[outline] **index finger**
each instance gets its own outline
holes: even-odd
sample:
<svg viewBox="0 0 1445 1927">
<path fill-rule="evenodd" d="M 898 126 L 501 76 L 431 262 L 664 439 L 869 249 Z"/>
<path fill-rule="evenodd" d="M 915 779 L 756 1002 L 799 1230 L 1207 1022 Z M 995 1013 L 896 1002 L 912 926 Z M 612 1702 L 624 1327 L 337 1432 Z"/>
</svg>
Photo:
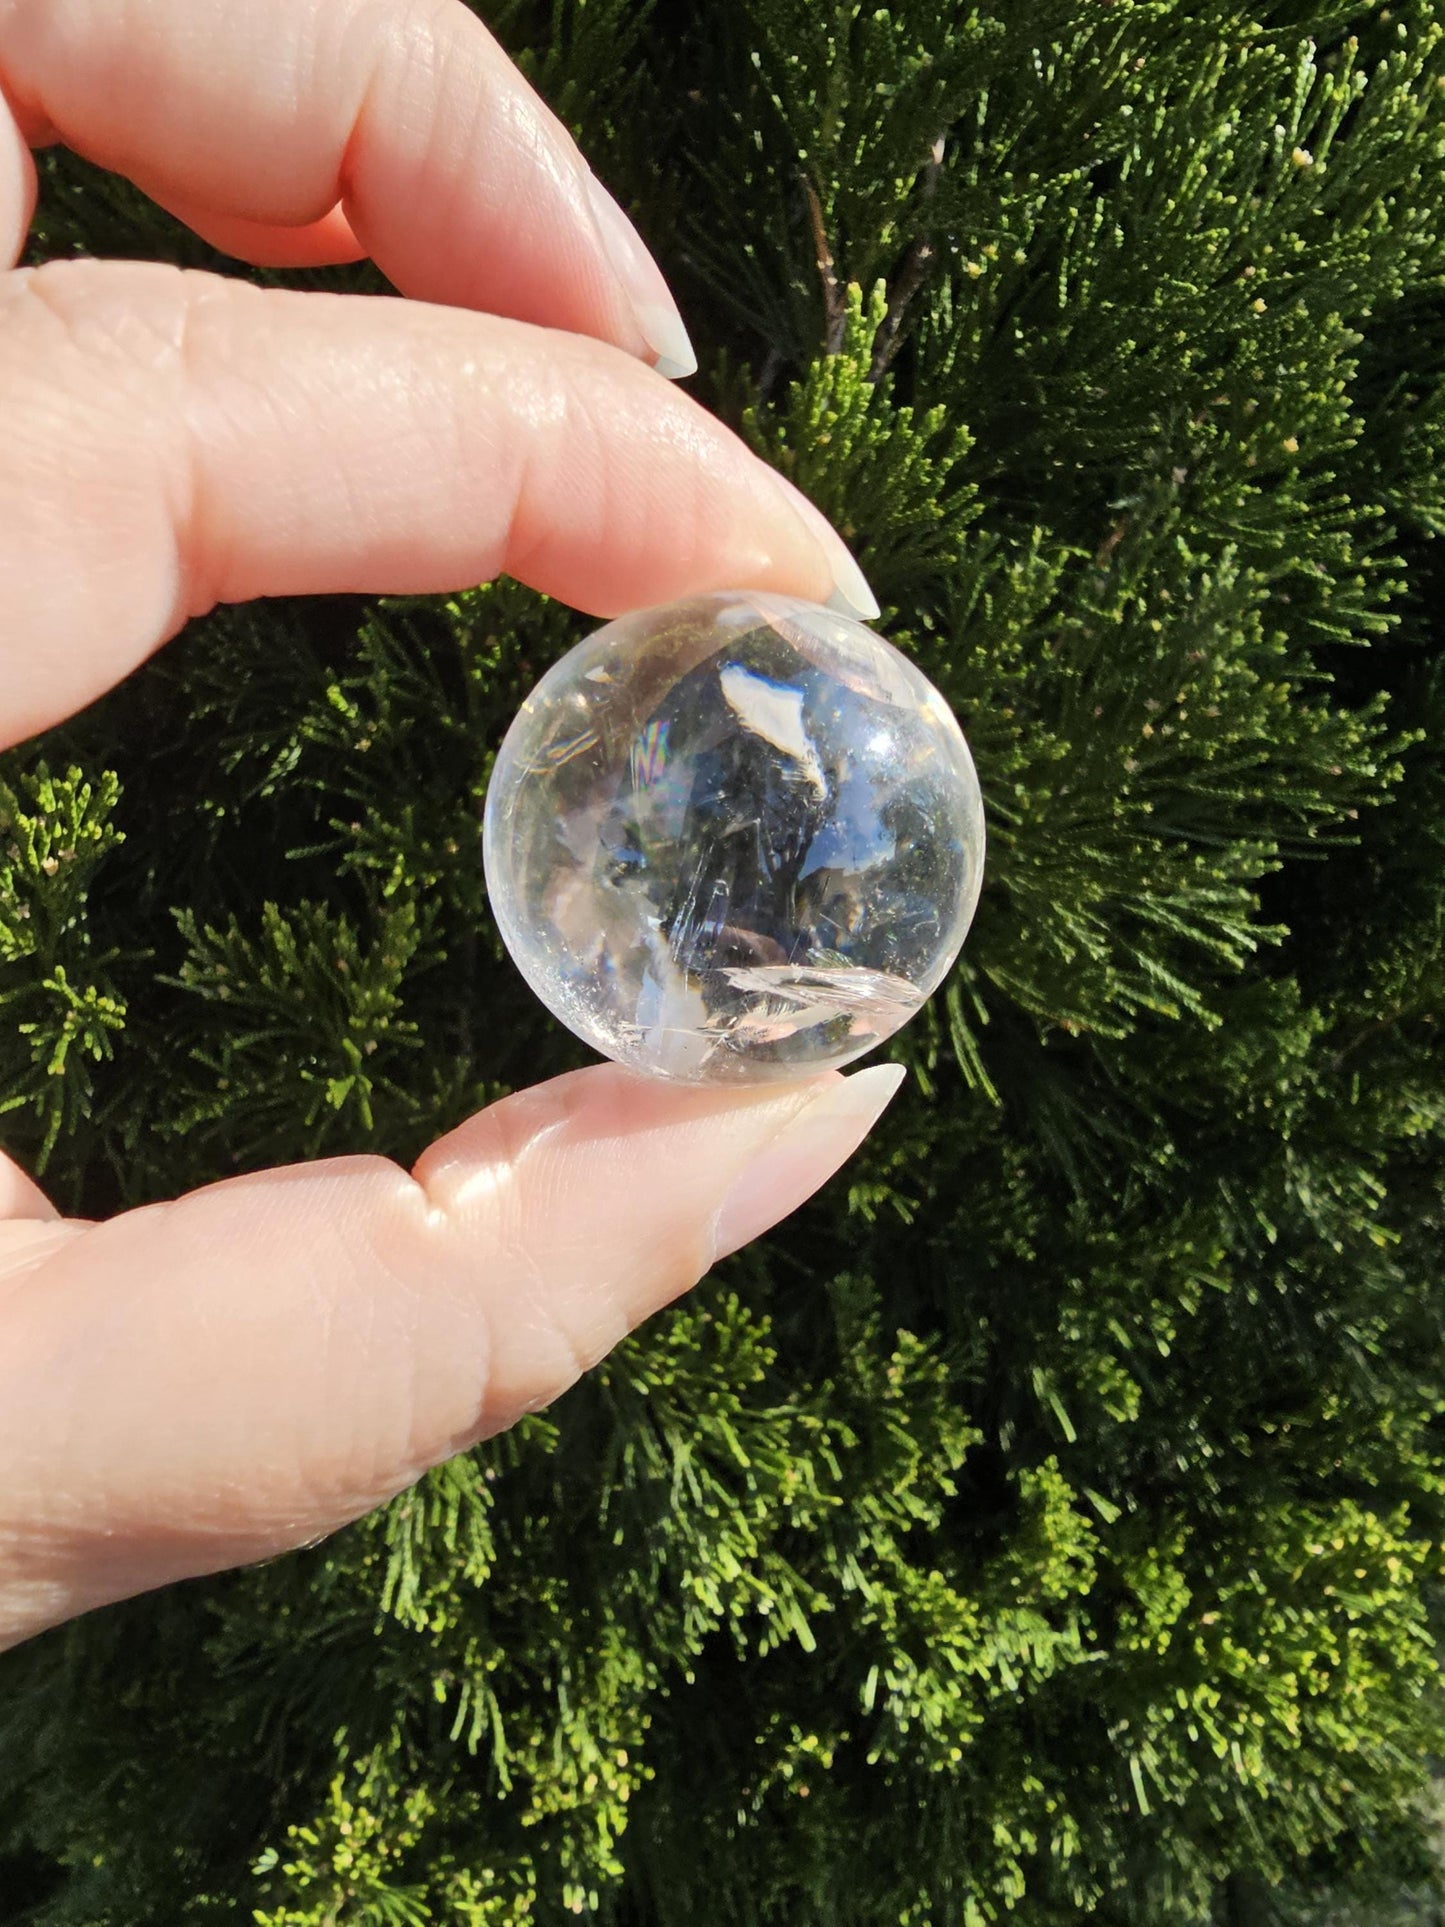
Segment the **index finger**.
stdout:
<svg viewBox="0 0 1445 1927">
<path fill-rule="evenodd" d="M 595 179 L 571 137 L 461 0 L 149 0 L 7 0 L 0 8 L 0 123 L 8 100 L 20 129 L 32 142 L 55 139 L 128 178 L 220 246 L 258 260 L 268 252 L 258 239 L 282 229 L 313 233 L 332 258 L 348 258 L 348 233 L 404 294 L 600 337 L 676 376 L 697 365 L 664 278 L 624 214 Z M 14 262 L 23 244 L 27 194 L 6 194 L 0 178 L 0 267 Z M 0 128 L 0 176 L 8 163 Z"/>
<path fill-rule="evenodd" d="M 503 571 L 592 613 L 608 615 L 712 588 L 779 588 L 875 616 L 878 607 L 843 541 L 810 503 L 687 395 L 613 349 L 584 338 L 433 304 L 281 290 L 149 264 L 77 260 L 0 276 L 0 747 L 50 725 L 114 684 L 195 613 L 264 595 L 338 592 L 447 593 Z"/>
</svg>

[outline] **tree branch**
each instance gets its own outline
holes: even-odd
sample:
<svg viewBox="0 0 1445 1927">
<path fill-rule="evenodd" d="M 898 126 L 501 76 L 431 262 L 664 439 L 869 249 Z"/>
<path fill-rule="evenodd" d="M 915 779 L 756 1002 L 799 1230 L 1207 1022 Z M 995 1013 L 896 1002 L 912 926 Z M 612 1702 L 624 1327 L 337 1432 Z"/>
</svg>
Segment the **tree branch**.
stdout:
<svg viewBox="0 0 1445 1927">
<path fill-rule="evenodd" d="M 811 180 L 805 177 L 804 186 L 808 202 L 814 239 L 816 260 L 823 291 L 825 318 L 824 350 L 829 356 L 841 353 L 846 333 L 846 303 L 826 234 L 819 195 Z"/>
<path fill-rule="evenodd" d="M 933 240 L 920 236 L 910 247 L 890 298 L 887 312 L 876 336 L 870 368 L 870 380 L 877 382 L 890 366 L 901 344 L 901 328 L 908 307 L 928 276 L 937 252 Z M 946 136 L 940 133 L 931 147 L 929 160 L 923 171 L 922 202 L 925 209 L 936 193 L 945 152 Z"/>
</svg>

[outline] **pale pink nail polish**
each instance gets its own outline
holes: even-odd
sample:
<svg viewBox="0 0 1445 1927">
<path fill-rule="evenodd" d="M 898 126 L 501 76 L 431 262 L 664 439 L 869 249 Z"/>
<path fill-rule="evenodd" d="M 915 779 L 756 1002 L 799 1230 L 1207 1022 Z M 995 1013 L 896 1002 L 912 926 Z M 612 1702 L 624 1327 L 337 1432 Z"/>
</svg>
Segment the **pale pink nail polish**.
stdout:
<svg viewBox="0 0 1445 1927">
<path fill-rule="evenodd" d="M 831 1085 L 792 1116 L 744 1168 L 722 1200 L 711 1226 L 713 1263 L 760 1235 L 806 1200 L 851 1156 L 898 1090 L 906 1074 L 904 1065 L 888 1064 L 869 1067 Z"/>
<path fill-rule="evenodd" d="M 858 563 L 840 535 L 814 503 L 787 478 L 775 472 L 775 478 L 797 515 L 824 550 L 833 573 L 834 589 L 825 606 L 866 623 L 875 620 L 881 613 L 880 606 Z"/>
<path fill-rule="evenodd" d="M 653 352 L 655 368 L 672 380 L 695 373 L 698 363 L 684 324 L 663 275 L 622 208 L 590 171 L 584 180 L 591 209 L 607 258 L 631 305 L 638 327 Z"/>
</svg>

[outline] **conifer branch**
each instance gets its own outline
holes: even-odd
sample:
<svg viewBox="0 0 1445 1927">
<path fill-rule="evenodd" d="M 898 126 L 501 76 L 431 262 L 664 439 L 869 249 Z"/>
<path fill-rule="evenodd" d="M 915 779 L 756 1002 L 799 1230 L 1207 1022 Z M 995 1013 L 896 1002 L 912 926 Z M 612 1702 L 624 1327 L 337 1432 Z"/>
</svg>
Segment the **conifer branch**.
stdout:
<svg viewBox="0 0 1445 1927">
<path fill-rule="evenodd" d="M 869 378 L 876 383 L 890 366 L 901 344 L 901 328 L 907 310 L 926 280 L 938 253 L 935 243 L 927 234 L 921 234 L 910 246 L 896 284 L 890 296 L 887 314 L 875 340 Z M 921 198 L 924 208 L 935 197 L 941 173 L 947 137 L 941 132 L 932 144 L 929 160 L 923 169 Z"/>
<path fill-rule="evenodd" d="M 889 631 L 960 715 L 989 800 L 986 891 L 960 967 L 897 1045 L 917 1083 L 825 1198 L 624 1343 L 561 1403 L 427 1475 L 411 1494 L 300 1556 L 119 1607 L 6 1658 L 0 1737 L 0 1913 L 51 1927 L 168 1920 L 529 1926 L 577 1915 L 650 1927 L 934 1921 L 1318 1924 L 1329 1871 L 1394 1850 L 1445 1737 L 1433 1604 L 1445 1574 L 1441 1473 L 1445 959 L 1445 683 L 1432 530 L 1445 530 L 1445 0 L 1344 17 L 1339 6 L 1123 5 L 700 0 L 683 35 L 649 32 L 647 0 L 499 4 L 490 24 L 536 35 L 534 79 L 627 178 L 654 183 L 653 230 L 716 298 L 703 323 L 732 373 L 713 399 L 855 539 L 890 609 Z M 577 1061 L 500 955 L 475 849 L 488 759 L 539 672 L 579 638 L 575 613 L 506 580 L 447 598 L 276 602 L 216 611 L 47 744 L 18 746 L 0 763 L 0 1118 L 6 1145 L 86 1218 L 271 1162 L 366 1151 L 403 1161 L 494 1094 Z M 50 148 L 32 256 L 200 250 L 119 177 Z M 678 740 L 656 806 L 690 780 Z M 1387 1917 L 1341 1890 L 1329 1919 Z"/>
<path fill-rule="evenodd" d="M 831 357 L 841 353 L 846 339 L 847 321 L 847 307 L 846 296 L 837 276 L 834 259 L 827 237 L 820 198 L 812 180 L 804 176 L 804 188 L 807 198 L 814 241 L 816 262 L 823 293 L 825 318 L 824 354 Z"/>
</svg>

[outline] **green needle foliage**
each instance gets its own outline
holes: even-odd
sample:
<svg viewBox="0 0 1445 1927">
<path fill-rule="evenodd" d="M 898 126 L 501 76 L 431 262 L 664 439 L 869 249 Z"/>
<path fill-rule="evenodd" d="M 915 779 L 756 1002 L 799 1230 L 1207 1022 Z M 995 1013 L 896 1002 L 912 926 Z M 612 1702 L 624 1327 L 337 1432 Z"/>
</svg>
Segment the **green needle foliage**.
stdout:
<svg viewBox="0 0 1445 1927">
<path fill-rule="evenodd" d="M 378 1515 L 294 1558 L 94 1615 L 0 1665 L 0 1919 L 37 1927 L 549 1926 L 577 1915 L 622 1927 L 1221 1927 L 1430 1919 L 1422 1800 L 1445 1735 L 1438 1614 L 1445 1571 L 1445 1136 L 1445 670 L 1439 650 L 1445 491 L 1445 3 L 1368 10 L 1301 0 L 508 0 L 491 19 L 633 207 L 672 275 L 705 358 L 698 391 L 816 497 L 857 545 L 895 639 L 947 693 L 972 737 L 990 815 L 990 866 L 974 932 L 952 982 L 893 1048 L 914 1076 L 846 1180 L 633 1339 L 554 1409 L 443 1468 Z M 274 1160 L 366 1149 L 406 1158 L 481 1102 L 580 1061 L 501 956 L 479 877 L 478 824 L 491 755 L 521 695 L 587 623 L 505 582 L 446 601 L 274 603 L 208 617 L 86 716 L 7 757 L 0 778 L 0 1097 L 7 1137 L 67 1205 L 94 1215 Z M 126 187 L 50 156 L 36 254 L 89 250 L 218 264 Z M 374 290 L 364 270 L 291 281 Z"/>
</svg>

